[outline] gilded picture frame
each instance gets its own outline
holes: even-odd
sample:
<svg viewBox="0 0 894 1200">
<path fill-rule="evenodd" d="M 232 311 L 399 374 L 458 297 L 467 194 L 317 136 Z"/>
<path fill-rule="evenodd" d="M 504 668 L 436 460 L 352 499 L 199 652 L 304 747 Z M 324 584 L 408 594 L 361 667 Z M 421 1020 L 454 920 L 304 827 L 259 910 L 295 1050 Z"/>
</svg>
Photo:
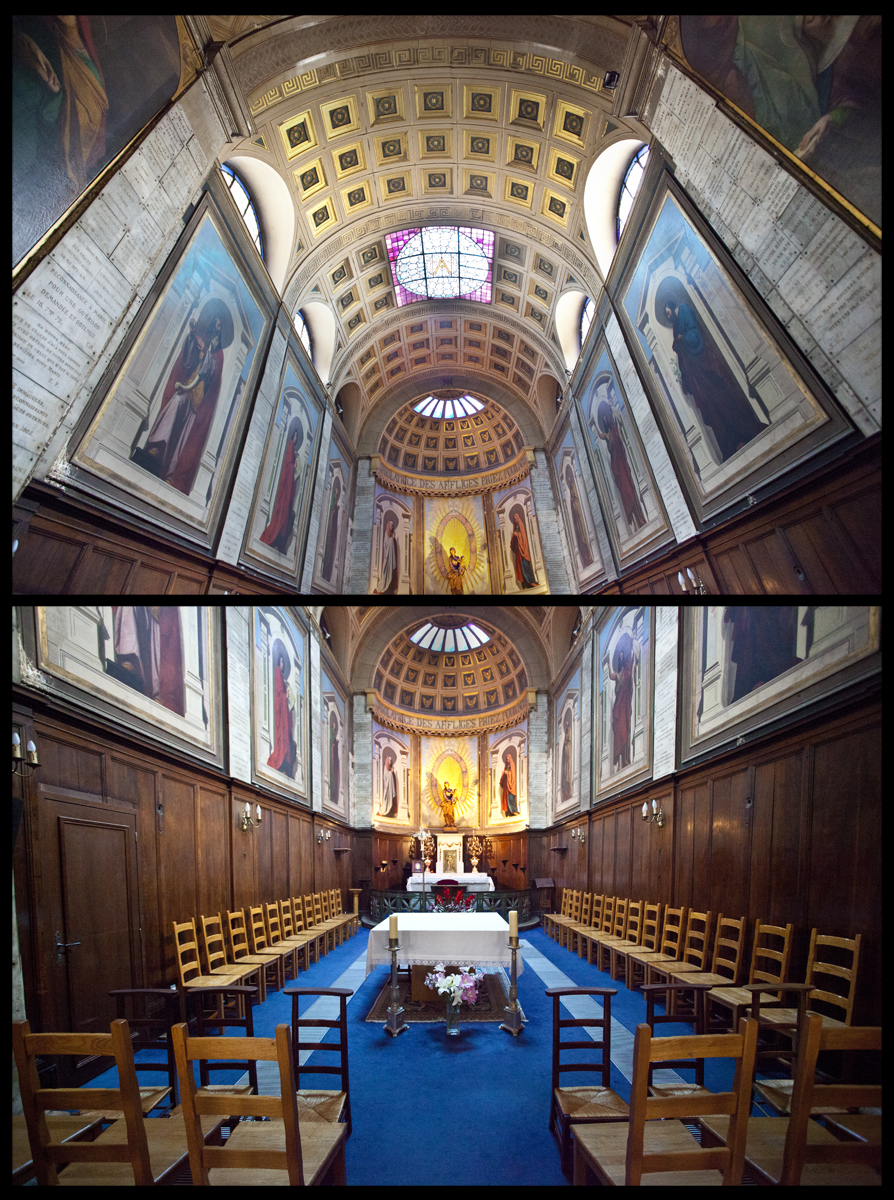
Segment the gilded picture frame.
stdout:
<svg viewBox="0 0 894 1200">
<path fill-rule="evenodd" d="M 250 670 L 251 674 L 253 782 L 261 786 L 309 806 L 311 781 L 309 726 L 310 689 L 309 639 L 307 625 L 295 608 L 262 605 L 252 607 Z"/>
<path fill-rule="evenodd" d="M 655 658 L 654 611 L 650 606 L 619 606 L 606 613 L 597 632 L 596 645 L 594 723 L 596 803 L 652 777 Z"/>
</svg>

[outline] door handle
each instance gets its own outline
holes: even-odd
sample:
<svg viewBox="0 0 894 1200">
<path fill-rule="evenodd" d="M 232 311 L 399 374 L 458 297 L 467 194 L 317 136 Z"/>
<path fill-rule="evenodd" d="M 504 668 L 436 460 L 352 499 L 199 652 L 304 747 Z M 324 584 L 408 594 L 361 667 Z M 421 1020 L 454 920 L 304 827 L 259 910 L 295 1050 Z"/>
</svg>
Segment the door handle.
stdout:
<svg viewBox="0 0 894 1200">
<path fill-rule="evenodd" d="M 56 941 L 56 961 L 57 965 L 61 965 L 63 960 L 62 955 L 63 949 L 73 946 L 80 945 L 81 941 L 66 944 L 61 942 L 61 933 L 57 930 L 55 935 Z"/>
</svg>

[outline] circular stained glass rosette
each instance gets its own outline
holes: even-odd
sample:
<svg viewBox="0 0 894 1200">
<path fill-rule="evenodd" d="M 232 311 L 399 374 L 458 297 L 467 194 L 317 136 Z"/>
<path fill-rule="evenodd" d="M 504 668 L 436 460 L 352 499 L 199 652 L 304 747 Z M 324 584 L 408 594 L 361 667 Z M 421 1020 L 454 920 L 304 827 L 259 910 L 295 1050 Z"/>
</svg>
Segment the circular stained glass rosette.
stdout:
<svg viewBox="0 0 894 1200">
<path fill-rule="evenodd" d="M 481 247 L 457 228 L 431 227 L 423 230 L 408 241 L 398 255 L 395 265 L 397 280 L 409 293 L 432 298 L 447 298 L 470 293 L 487 281 L 489 266 L 487 257 Z"/>
</svg>

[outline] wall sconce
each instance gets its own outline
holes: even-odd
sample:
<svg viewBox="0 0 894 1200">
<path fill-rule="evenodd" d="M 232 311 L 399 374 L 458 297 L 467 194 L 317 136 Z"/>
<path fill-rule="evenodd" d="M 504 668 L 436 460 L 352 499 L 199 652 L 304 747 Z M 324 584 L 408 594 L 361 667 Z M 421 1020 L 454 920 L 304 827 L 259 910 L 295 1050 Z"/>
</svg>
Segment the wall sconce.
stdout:
<svg viewBox="0 0 894 1200">
<path fill-rule="evenodd" d="M 707 594 L 707 589 L 697 572 L 694 575 L 691 568 L 687 567 L 686 570 L 692 588 L 695 594 Z M 678 581 L 684 594 L 688 594 L 690 589 L 687 586 L 682 572 L 678 571 Z"/>
<path fill-rule="evenodd" d="M 648 804 L 644 802 L 642 809 L 642 820 L 649 822 L 656 822 L 659 829 L 664 828 L 664 816 L 663 812 L 660 808 L 657 800 L 653 799 L 651 807 L 652 812 L 650 817 Z"/>
<path fill-rule="evenodd" d="M 580 845 L 585 845 L 585 833 L 579 828 L 572 831 L 571 835 L 572 839 L 578 838 Z"/>
<path fill-rule="evenodd" d="M 382 860 L 380 864 L 377 868 L 377 872 L 383 872 L 387 870 L 388 865 L 386 860 Z"/>
<path fill-rule="evenodd" d="M 28 778 L 39 765 L 35 743 L 29 739 L 26 746 L 27 762 L 22 759 L 21 745 L 20 738 L 17 732 L 13 731 L 12 736 L 12 772 L 24 778 Z M 24 768 L 30 768 L 30 770 L 17 770 L 19 764 Z"/>
<path fill-rule="evenodd" d="M 260 825 L 262 817 L 262 813 L 260 805 L 256 805 L 257 820 L 253 820 L 250 816 L 250 803 L 246 801 L 245 809 L 240 818 L 241 829 L 246 832 L 251 828 L 255 828 Z"/>
<path fill-rule="evenodd" d="M 320 845 L 324 840 L 329 841 L 331 838 L 331 833 L 328 828 L 324 831 L 318 832 L 317 841 Z"/>
</svg>

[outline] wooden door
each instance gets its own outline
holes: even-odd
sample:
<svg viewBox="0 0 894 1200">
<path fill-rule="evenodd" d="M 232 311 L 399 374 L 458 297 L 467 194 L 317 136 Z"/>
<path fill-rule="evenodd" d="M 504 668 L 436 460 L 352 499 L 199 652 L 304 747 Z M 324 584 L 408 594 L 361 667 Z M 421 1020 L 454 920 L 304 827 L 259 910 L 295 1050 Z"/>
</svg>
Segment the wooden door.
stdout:
<svg viewBox="0 0 894 1200">
<path fill-rule="evenodd" d="M 64 1021 L 64 1031 L 83 1033 L 106 1032 L 117 1014 L 114 1000 L 108 994 L 111 989 L 140 986 L 134 816 L 117 812 L 104 818 L 92 807 L 56 803 L 62 920 L 60 928 L 53 929 L 53 973 L 61 986 L 57 1014 Z M 79 1086 L 107 1067 L 105 1060 L 90 1058 L 79 1062 L 69 1085 Z"/>
</svg>

